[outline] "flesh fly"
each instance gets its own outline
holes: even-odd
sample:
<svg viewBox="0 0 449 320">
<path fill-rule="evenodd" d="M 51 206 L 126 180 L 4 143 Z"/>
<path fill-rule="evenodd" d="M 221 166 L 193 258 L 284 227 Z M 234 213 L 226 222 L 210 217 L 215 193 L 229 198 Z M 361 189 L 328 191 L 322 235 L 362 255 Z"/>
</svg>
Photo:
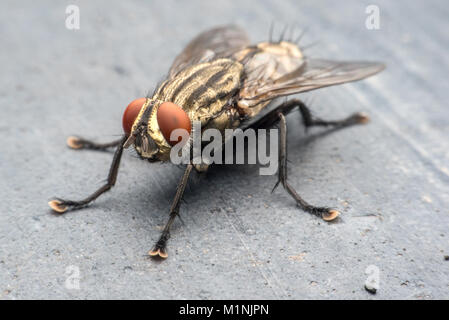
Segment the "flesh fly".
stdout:
<svg viewBox="0 0 449 320">
<path fill-rule="evenodd" d="M 74 149 L 104 149 L 116 147 L 106 184 L 91 195 L 80 201 L 56 199 L 49 202 L 50 208 L 59 213 L 84 207 L 115 185 L 123 149 L 133 146 L 141 158 L 152 162 L 169 160 L 170 150 L 180 140 L 170 141 L 170 134 L 176 129 L 185 129 L 190 135 L 193 121 L 200 121 L 202 131 L 212 127 L 221 131 L 229 128 L 266 127 L 279 124 L 280 139 L 278 180 L 274 188 L 281 184 L 303 210 L 330 222 L 339 216 L 338 210 L 311 205 L 299 196 L 287 179 L 287 165 L 286 148 L 287 126 L 285 116 L 294 109 L 299 109 L 305 126 L 339 127 L 368 122 L 368 117 L 362 113 L 355 113 L 342 120 L 328 121 L 313 116 L 308 108 L 301 100 L 292 99 L 272 108 L 262 116 L 263 112 L 274 99 L 333 85 L 359 80 L 375 74 L 384 69 L 384 65 L 376 62 L 354 61 L 338 61 L 315 59 L 305 56 L 299 46 L 292 41 L 269 41 L 251 45 L 245 32 L 236 26 L 225 26 L 209 30 L 194 38 L 176 58 L 165 79 L 151 95 L 132 101 L 125 110 L 123 117 L 124 136 L 120 139 L 109 143 L 101 144 L 77 137 L 68 137 L 68 146 Z M 159 239 L 148 255 L 167 258 L 166 243 L 170 235 L 170 228 L 179 212 L 181 200 L 190 174 L 193 168 L 199 171 L 207 170 L 208 166 L 188 163 L 180 182 L 169 215 L 169 219 Z"/>
</svg>

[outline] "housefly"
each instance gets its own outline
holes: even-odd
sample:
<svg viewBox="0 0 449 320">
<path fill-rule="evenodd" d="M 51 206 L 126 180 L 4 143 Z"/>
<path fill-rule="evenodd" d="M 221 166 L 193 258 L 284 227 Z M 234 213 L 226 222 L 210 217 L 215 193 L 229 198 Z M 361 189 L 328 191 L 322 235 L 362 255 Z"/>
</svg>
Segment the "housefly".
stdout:
<svg viewBox="0 0 449 320">
<path fill-rule="evenodd" d="M 298 99 L 292 99 L 270 109 L 266 108 L 274 99 L 333 85 L 359 80 L 375 74 L 385 69 L 382 63 L 359 61 L 338 61 L 314 59 L 305 56 L 299 46 L 293 41 L 282 40 L 262 42 L 251 45 L 245 32 L 236 26 L 225 26 L 215 28 L 202 33 L 192 40 L 176 58 L 165 79 L 152 94 L 135 100 L 128 105 L 123 116 L 124 135 L 117 141 L 101 144 L 77 137 L 68 137 L 67 144 L 74 149 L 99 149 L 116 148 L 106 183 L 91 195 L 80 201 L 65 200 L 57 198 L 49 202 L 50 208 L 59 213 L 84 207 L 115 185 L 123 149 L 133 146 L 141 158 L 151 161 L 169 161 L 171 149 L 176 142 L 169 139 L 171 131 L 182 128 L 191 133 L 193 121 L 200 121 L 202 131 L 212 127 L 220 130 L 249 127 L 259 128 L 278 124 L 280 141 L 278 179 L 275 187 L 281 184 L 303 210 L 320 217 L 326 221 L 334 220 L 340 214 L 337 210 L 326 207 L 314 206 L 303 199 L 290 184 L 287 178 L 287 125 L 285 116 L 294 109 L 299 110 L 305 126 L 339 127 L 368 122 L 368 117 L 362 113 L 355 113 L 342 120 L 327 121 L 313 116 L 305 103 Z M 169 218 L 157 242 L 149 252 L 149 256 L 167 258 L 166 243 L 170 235 L 170 228 L 179 212 L 181 200 L 190 174 L 193 168 L 204 171 L 207 166 L 188 163 L 179 183 L 174 200 L 170 209 Z"/>
</svg>

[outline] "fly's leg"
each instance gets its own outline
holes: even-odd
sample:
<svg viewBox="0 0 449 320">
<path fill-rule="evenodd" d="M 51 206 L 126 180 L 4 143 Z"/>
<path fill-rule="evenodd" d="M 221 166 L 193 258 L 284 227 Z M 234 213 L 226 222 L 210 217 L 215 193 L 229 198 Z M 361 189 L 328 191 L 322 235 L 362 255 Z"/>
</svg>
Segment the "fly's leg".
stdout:
<svg viewBox="0 0 449 320">
<path fill-rule="evenodd" d="M 302 198 L 287 181 L 287 125 L 285 116 L 282 112 L 278 112 L 277 115 L 279 120 L 280 128 L 280 137 L 279 160 L 278 180 L 276 184 L 273 189 L 273 192 L 281 182 L 283 186 L 287 191 L 295 200 L 300 207 L 305 211 L 312 214 L 320 217 L 326 221 L 331 221 L 335 219 L 339 216 L 339 211 L 326 207 L 318 207 L 310 204 L 303 199 Z"/>
<path fill-rule="evenodd" d="M 279 121 L 278 113 L 281 112 L 285 115 L 291 112 L 294 108 L 299 108 L 302 116 L 304 125 L 306 128 L 314 126 L 322 126 L 343 127 L 352 125 L 357 124 L 363 124 L 369 122 L 369 116 L 361 112 L 355 113 L 344 119 L 328 121 L 312 116 L 310 109 L 299 99 L 292 99 L 283 103 L 270 112 L 263 118 L 258 122 L 252 125 L 258 127 L 268 127 Z"/>
<path fill-rule="evenodd" d="M 105 150 L 112 147 L 116 147 L 121 143 L 122 139 L 115 140 L 108 143 L 97 143 L 89 140 L 74 136 L 71 136 L 67 138 L 67 142 L 66 142 L 69 147 L 73 149 L 82 149 L 101 150 Z"/>
<path fill-rule="evenodd" d="M 289 113 L 296 108 L 300 108 L 299 109 L 303 118 L 303 122 L 306 128 L 314 126 L 324 126 L 343 127 L 358 124 L 362 124 L 369 121 L 369 117 L 363 113 L 355 113 L 344 119 L 340 120 L 327 121 L 316 117 L 313 117 L 308 107 L 301 101 L 297 99 L 292 99 L 283 103 L 271 111 L 251 126 L 256 128 L 265 127 L 269 127 L 278 122 L 280 123 L 280 138 L 279 163 L 278 180 L 272 191 L 281 183 L 286 190 L 295 200 L 300 207 L 305 211 L 320 217 L 327 221 L 332 221 L 339 216 L 339 211 L 326 207 L 319 207 L 311 205 L 301 197 L 287 181 L 287 127 L 285 115 Z"/>
<path fill-rule="evenodd" d="M 288 104 L 298 106 L 300 111 L 303 118 L 303 122 L 306 128 L 314 126 L 324 126 L 343 127 L 352 125 L 357 124 L 363 124 L 369 122 L 369 117 L 367 114 L 360 112 L 355 113 L 344 119 L 331 121 L 323 120 L 317 117 L 313 117 L 309 108 L 301 101 L 297 99 L 293 99 L 286 102 Z"/>
<path fill-rule="evenodd" d="M 105 192 L 111 189 L 115 184 L 119 168 L 121 158 L 123 151 L 123 144 L 127 138 L 125 135 L 117 144 L 117 148 L 115 152 L 106 183 L 96 191 L 85 199 L 78 201 L 66 200 L 57 198 L 48 202 L 49 206 L 55 211 L 59 213 L 64 213 L 69 209 L 73 210 L 78 209 L 87 205 L 98 197 Z"/>
<path fill-rule="evenodd" d="M 188 180 L 190 174 L 194 165 L 189 164 L 186 169 L 178 185 L 176 193 L 174 200 L 170 209 L 169 219 L 165 226 L 159 239 L 156 243 L 151 251 L 149 251 L 149 255 L 153 257 L 167 258 L 166 243 L 170 236 L 170 228 L 179 212 L 180 205 L 182 197 L 184 193 Z"/>
</svg>

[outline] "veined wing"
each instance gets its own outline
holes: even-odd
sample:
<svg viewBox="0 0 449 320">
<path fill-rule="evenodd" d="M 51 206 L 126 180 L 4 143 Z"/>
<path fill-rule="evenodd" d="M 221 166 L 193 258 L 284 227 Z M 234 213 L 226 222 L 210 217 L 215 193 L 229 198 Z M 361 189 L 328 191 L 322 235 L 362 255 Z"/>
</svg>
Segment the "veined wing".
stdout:
<svg viewBox="0 0 449 320">
<path fill-rule="evenodd" d="M 269 78 L 262 83 L 260 82 L 248 83 L 244 89 L 244 96 L 240 97 L 247 103 L 249 107 L 283 96 L 295 94 L 320 88 L 359 80 L 370 76 L 382 71 L 385 67 L 383 64 L 375 62 L 357 61 L 338 61 L 315 59 L 304 59 L 303 63 L 296 69 L 290 72 L 280 76 L 275 79 Z"/>
<path fill-rule="evenodd" d="M 189 43 L 181 53 L 177 56 L 172 65 L 169 72 L 169 78 L 173 78 L 178 72 L 186 67 L 200 62 L 204 62 L 214 58 L 230 56 L 233 53 L 249 44 L 249 40 L 247 34 L 240 28 L 233 25 L 218 27 L 206 31 L 200 34 Z"/>
</svg>

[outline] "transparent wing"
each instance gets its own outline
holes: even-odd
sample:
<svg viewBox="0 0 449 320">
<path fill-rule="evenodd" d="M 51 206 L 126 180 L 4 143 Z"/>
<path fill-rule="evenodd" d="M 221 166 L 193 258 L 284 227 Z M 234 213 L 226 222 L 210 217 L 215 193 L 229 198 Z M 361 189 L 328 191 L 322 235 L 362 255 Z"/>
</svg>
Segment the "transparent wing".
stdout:
<svg viewBox="0 0 449 320">
<path fill-rule="evenodd" d="M 218 27 L 206 31 L 200 34 L 189 43 L 181 53 L 177 56 L 172 65 L 169 72 L 169 77 L 172 78 L 181 70 L 187 66 L 213 58 L 228 56 L 249 44 L 249 39 L 246 33 L 240 28 L 233 25 Z"/>
<path fill-rule="evenodd" d="M 355 81 L 368 77 L 382 71 L 385 67 L 382 63 L 359 61 L 337 61 L 314 59 L 305 59 L 303 63 L 296 69 L 275 79 L 270 79 L 262 83 L 248 83 L 245 89 L 246 95 L 242 97 L 252 105 L 279 97 L 317 89 L 323 87 Z"/>
</svg>

